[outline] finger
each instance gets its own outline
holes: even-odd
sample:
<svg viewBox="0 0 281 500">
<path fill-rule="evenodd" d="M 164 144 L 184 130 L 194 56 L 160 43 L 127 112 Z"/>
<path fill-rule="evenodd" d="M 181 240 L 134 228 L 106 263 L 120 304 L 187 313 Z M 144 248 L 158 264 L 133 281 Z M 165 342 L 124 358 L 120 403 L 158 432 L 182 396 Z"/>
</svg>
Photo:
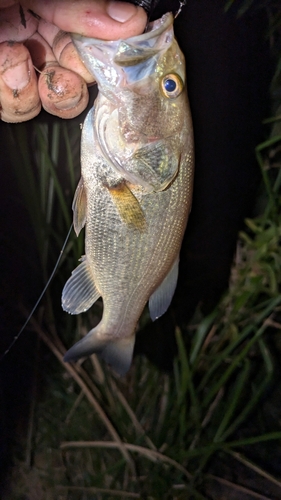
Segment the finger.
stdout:
<svg viewBox="0 0 281 500">
<path fill-rule="evenodd" d="M 38 83 L 38 89 L 43 108 L 50 113 L 63 118 L 72 118 L 78 115 L 84 110 L 88 103 L 88 93 L 86 84 L 83 79 L 72 71 L 60 67 L 51 48 L 45 39 L 39 33 L 35 33 L 25 44 L 31 55 L 34 64 L 38 70 L 42 70 Z"/>
<path fill-rule="evenodd" d="M 38 83 L 38 88 L 43 107 L 49 113 L 60 117 L 69 119 L 78 116 L 86 107 L 88 103 L 89 97 L 86 83 L 81 76 L 67 69 L 61 67 L 57 64 L 47 64 L 46 66 L 40 75 Z"/>
<path fill-rule="evenodd" d="M 50 23 L 40 20 L 38 27 L 38 31 L 47 42 L 51 46 L 56 59 L 61 66 L 77 73 L 89 84 L 94 82 L 93 76 L 91 75 L 82 62 L 72 42 L 70 35 L 67 33 L 58 29 L 57 27 Z"/>
<path fill-rule="evenodd" d="M 53 45 L 53 50 L 57 60 L 62 67 L 69 69 L 77 73 L 84 79 L 87 84 L 91 84 L 95 81 L 92 74 L 89 72 L 81 60 L 77 51 L 73 43 L 69 34 L 63 31 L 60 31 L 54 40 Z"/>
<path fill-rule="evenodd" d="M 44 38 L 37 32 L 29 38 L 29 39 L 25 41 L 25 45 L 29 51 L 35 68 L 41 70 L 48 63 L 57 63 L 56 58 L 50 46 Z"/>
<path fill-rule="evenodd" d="M 109 40 L 114 40 L 128 37 L 142 33 L 144 30 L 147 20 L 145 12 L 142 8 L 129 3 L 104 0 L 83 0 L 74 2 L 70 0 L 22 0 L 22 4 L 27 8 L 31 9 L 39 15 L 45 20 L 57 26 L 61 29 L 68 32 L 76 32 L 85 36 L 94 37 Z"/>
<path fill-rule="evenodd" d="M 3 9 L 0 2 L 0 43 L 6 41 L 14 41 L 21 42 L 33 35 L 37 28 L 38 21 L 31 13 L 24 9 L 17 4 Z"/>
<path fill-rule="evenodd" d="M 19 43 L 4 42 L 0 44 L 0 102 L 1 118 L 3 121 L 12 123 L 25 121 L 34 117 L 40 112 L 41 106 L 37 86 L 37 79 L 29 52 L 25 46 Z"/>
<path fill-rule="evenodd" d="M 10 7 L 10 6 L 15 4 L 18 3 L 17 0 L 0 0 L 0 8 L 3 8 Z"/>
</svg>

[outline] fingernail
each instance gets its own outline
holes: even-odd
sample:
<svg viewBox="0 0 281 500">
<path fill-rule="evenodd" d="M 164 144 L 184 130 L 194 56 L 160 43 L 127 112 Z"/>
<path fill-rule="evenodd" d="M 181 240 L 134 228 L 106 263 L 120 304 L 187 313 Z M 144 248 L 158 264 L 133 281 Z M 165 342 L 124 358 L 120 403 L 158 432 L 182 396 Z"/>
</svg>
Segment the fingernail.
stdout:
<svg viewBox="0 0 281 500">
<path fill-rule="evenodd" d="M 7 86 L 11 88 L 11 89 L 15 89 L 20 90 L 27 86 L 30 80 L 30 71 L 28 65 L 28 61 L 24 61 L 15 66 L 8 68 L 2 75 L 2 77 Z"/>
<path fill-rule="evenodd" d="M 71 109 L 77 106 L 77 105 L 81 99 L 81 93 L 70 98 L 56 102 L 54 105 L 57 109 L 62 110 L 66 110 Z"/>
<path fill-rule="evenodd" d="M 108 4 L 107 8 L 107 12 L 110 17 L 116 21 L 120 22 L 121 23 L 127 22 L 134 15 L 135 15 L 137 8 L 136 6 L 130 3 L 112 1 Z"/>
</svg>

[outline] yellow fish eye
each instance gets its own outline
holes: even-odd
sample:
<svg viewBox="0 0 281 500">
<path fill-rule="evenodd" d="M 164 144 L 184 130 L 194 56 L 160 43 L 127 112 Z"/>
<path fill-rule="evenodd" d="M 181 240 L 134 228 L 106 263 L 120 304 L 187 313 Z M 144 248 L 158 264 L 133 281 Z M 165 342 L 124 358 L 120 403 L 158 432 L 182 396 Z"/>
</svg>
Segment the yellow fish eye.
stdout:
<svg viewBox="0 0 281 500">
<path fill-rule="evenodd" d="M 184 84 L 180 76 L 176 74 L 172 73 L 170 73 L 163 77 L 161 83 L 161 88 L 164 95 L 165 96 L 169 98 L 175 98 L 180 95 L 184 87 Z"/>
</svg>

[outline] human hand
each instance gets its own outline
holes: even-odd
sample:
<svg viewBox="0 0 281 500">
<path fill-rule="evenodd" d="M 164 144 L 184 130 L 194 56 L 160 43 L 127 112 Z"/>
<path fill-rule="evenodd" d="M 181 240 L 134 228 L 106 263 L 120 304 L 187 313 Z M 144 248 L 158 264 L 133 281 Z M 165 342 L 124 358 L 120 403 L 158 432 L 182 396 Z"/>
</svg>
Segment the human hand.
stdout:
<svg viewBox="0 0 281 500">
<path fill-rule="evenodd" d="M 75 32 L 86 36 L 111 40 L 128 37 L 142 33 L 146 23 L 146 15 L 144 10 L 129 3 L 101 0 L 82 0 L 74 2 L 70 0 L 21 0 L 20 4 L 15 0 L 0 0 L 0 118 L 6 122 L 22 122 L 34 117 L 41 111 L 41 104 L 46 111 L 62 118 L 72 118 L 80 114 L 88 104 L 87 84 L 93 83 L 93 78 L 81 61 L 68 33 Z M 36 69 L 39 73 L 38 79 Z"/>
</svg>

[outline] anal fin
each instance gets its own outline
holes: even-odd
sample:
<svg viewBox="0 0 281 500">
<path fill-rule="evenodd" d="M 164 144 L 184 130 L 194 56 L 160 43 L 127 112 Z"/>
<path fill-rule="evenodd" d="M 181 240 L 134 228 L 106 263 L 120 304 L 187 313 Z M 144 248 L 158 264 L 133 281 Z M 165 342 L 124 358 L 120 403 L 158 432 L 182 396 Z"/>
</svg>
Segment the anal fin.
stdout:
<svg viewBox="0 0 281 500">
<path fill-rule="evenodd" d="M 170 270 L 158 288 L 154 291 L 149 300 L 149 308 L 150 314 L 152 321 L 154 321 L 164 314 L 168 308 L 170 304 L 174 294 L 177 283 L 178 275 L 179 256 L 177 256 Z"/>
<path fill-rule="evenodd" d="M 62 294 L 62 308 L 66 311 L 72 314 L 78 314 L 86 311 L 100 296 L 100 294 L 95 285 L 93 276 L 86 257 L 84 256 L 80 265 L 73 271 L 71 276 L 65 284 Z"/>
</svg>

